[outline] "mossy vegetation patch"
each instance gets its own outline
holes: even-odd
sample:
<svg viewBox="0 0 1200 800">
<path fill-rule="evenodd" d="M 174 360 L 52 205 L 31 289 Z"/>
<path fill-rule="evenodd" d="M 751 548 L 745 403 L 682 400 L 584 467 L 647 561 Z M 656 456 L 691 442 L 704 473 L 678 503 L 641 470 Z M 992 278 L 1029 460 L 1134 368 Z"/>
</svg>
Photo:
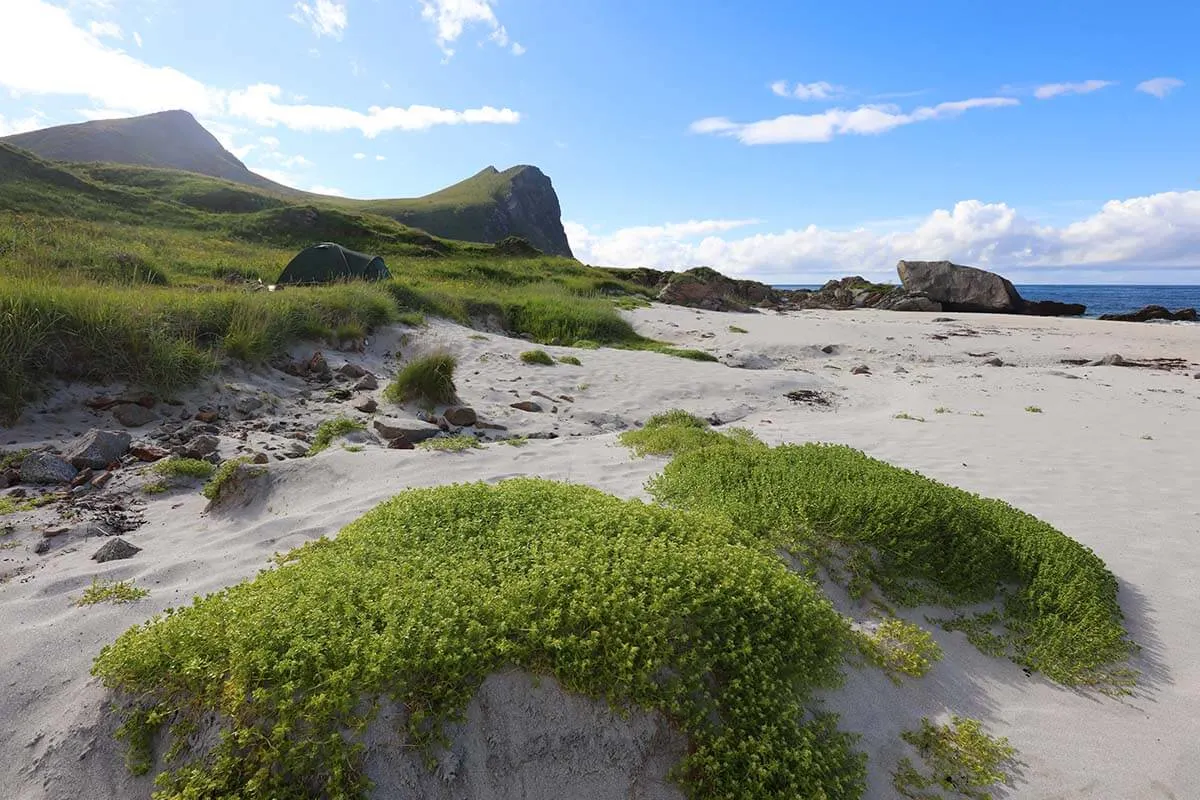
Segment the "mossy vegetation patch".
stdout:
<svg viewBox="0 0 1200 800">
<path fill-rule="evenodd" d="M 742 533 L 725 519 L 612 498 L 594 489 L 519 478 L 496 485 L 472 484 L 406 491 L 329 538 L 312 542 L 279 559 L 279 567 L 133 628 L 101 651 L 92 671 L 133 704 L 124 730 L 139 766 L 150 767 L 150 744 L 158 727 L 170 720 L 175 742 L 184 741 L 202 719 L 217 719 L 224 733 L 209 752 L 180 751 L 159 778 L 160 798 L 362 797 L 368 789 L 357 741 L 373 698 L 389 696 L 411 709 L 408 733 L 416 747 L 436 741 L 441 723 L 461 711 L 486 675 L 509 665 L 556 677 L 569 691 L 663 712 L 690 737 L 691 749 L 673 773 L 692 798 L 858 797 L 864 785 L 864 759 L 830 716 L 811 716 L 805 706 L 813 690 L 838 683 L 847 639 L 845 622 L 813 583 L 788 569 L 759 538 Z"/>
<path fill-rule="evenodd" d="M 366 425 L 359 421 L 344 417 L 338 417 L 321 422 L 317 429 L 307 453 L 308 456 L 313 456 L 327 449 L 335 439 L 359 431 L 366 430 Z"/>
<path fill-rule="evenodd" d="M 388 400 L 398 404 L 409 402 L 420 402 L 431 405 L 454 403 L 457 399 L 457 391 L 453 376 L 457 365 L 457 359 L 452 355 L 444 353 L 436 353 L 415 359 L 406 364 L 385 389 L 384 395 Z"/>
<path fill-rule="evenodd" d="M 728 518 L 753 535 L 791 551 L 811 568 L 826 566 L 858 596 L 874 587 L 893 601 L 910 606 L 925 604 L 949 606 L 991 602 L 995 607 L 1002 649 L 1010 658 L 1061 683 L 1121 691 L 1135 676 L 1125 663 L 1135 649 L 1124 628 L 1115 577 L 1093 551 L 1040 520 L 999 500 L 981 497 L 872 458 L 847 446 L 819 444 L 768 446 L 734 440 L 705 429 L 696 418 L 681 412 L 668 412 L 622 440 L 640 453 L 673 449 L 678 454 L 647 487 L 654 498 L 665 505 Z"/>
</svg>

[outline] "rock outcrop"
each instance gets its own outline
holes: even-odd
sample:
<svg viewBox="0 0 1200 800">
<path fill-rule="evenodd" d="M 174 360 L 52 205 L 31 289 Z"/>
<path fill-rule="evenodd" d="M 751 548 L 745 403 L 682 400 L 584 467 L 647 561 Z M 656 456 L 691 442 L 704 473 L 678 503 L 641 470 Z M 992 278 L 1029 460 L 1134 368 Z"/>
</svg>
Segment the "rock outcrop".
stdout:
<svg viewBox="0 0 1200 800">
<path fill-rule="evenodd" d="M 769 307 L 781 305 L 787 293 L 757 281 L 730 278 L 708 267 L 698 267 L 679 272 L 641 268 L 608 270 L 622 279 L 657 291 L 657 299 L 664 303 L 720 311 L 746 311 L 756 307 Z"/>
<path fill-rule="evenodd" d="M 948 261 L 913 261 L 900 260 L 896 268 L 904 288 L 910 292 L 923 295 L 941 304 L 944 311 L 964 312 L 1020 313 L 1024 302 L 1011 282 L 999 275 L 972 267 L 956 265 Z"/>
<path fill-rule="evenodd" d="M 509 237 L 519 237 L 535 248 L 547 254 L 572 257 L 572 253 L 561 219 L 561 207 L 550 178 L 535 166 L 521 166 L 513 169 L 508 188 L 499 198 L 491 213 L 484 231 L 484 241 L 500 243 Z"/>
<path fill-rule="evenodd" d="M 1155 305 L 1150 305 L 1133 312 L 1102 315 L 1098 318 L 1102 320 L 1140 322 L 1157 321 L 1198 321 L 1198 314 L 1196 308 L 1186 308 L 1172 312 L 1163 306 Z"/>
</svg>

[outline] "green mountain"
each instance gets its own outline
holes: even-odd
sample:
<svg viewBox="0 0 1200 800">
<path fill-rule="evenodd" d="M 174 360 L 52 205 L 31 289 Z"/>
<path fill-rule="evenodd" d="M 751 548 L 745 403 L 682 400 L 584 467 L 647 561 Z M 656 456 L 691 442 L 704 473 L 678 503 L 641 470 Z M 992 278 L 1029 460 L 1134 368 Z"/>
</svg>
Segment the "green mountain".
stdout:
<svg viewBox="0 0 1200 800">
<path fill-rule="evenodd" d="M 381 200 L 353 200 L 308 193 L 273 182 L 251 171 L 186 111 L 168 111 L 134 118 L 95 121 L 54 127 L 3 138 L 0 142 L 34 153 L 44 159 L 69 163 L 102 182 L 139 186 L 151 192 L 172 191 L 171 199 L 188 203 L 177 195 L 184 178 L 158 173 L 169 170 L 216 178 L 256 190 L 240 194 L 228 186 L 209 200 L 222 207 L 205 208 L 212 211 L 249 211 L 298 203 L 314 203 L 351 212 L 380 215 L 440 237 L 470 242 L 495 243 L 509 236 L 520 236 L 547 254 L 572 256 L 561 220 L 561 208 L 550 179 L 536 167 L 523 165 L 500 171 L 491 166 L 464 181 L 424 197 Z M 122 170 L 112 164 L 154 169 L 147 171 Z M 230 209 L 222 205 L 231 202 L 243 204 Z"/>
</svg>

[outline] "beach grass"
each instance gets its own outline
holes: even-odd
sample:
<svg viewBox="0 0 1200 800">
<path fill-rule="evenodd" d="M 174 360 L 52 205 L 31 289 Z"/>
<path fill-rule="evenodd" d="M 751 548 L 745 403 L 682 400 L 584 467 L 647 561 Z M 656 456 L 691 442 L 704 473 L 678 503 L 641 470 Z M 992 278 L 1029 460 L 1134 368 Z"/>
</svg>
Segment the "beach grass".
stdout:
<svg viewBox="0 0 1200 800">
<path fill-rule="evenodd" d="M 435 353 L 415 359 L 404 365 L 384 391 L 385 398 L 394 403 L 419 402 L 430 405 L 451 404 L 457 401 L 457 391 L 454 381 L 454 372 L 457 366 L 457 359 L 448 353 Z"/>
</svg>

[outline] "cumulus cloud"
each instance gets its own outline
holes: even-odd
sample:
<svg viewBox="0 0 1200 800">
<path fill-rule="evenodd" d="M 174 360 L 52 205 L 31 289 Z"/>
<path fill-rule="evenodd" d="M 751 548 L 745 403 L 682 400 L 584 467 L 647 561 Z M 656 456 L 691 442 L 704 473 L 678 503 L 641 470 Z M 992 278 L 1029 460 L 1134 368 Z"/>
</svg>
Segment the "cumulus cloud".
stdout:
<svg viewBox="0 0 1200 800">
<path fill-rule="evenodd" d="M 355 160 L 363 160 L 367 158 L 366 154 L 361 152 L 356 153 L 352 155 Z"/>
<path fill-rule="evenodd" d="M 297 2 L 289 18 L 296 22 L 309 27 L 318 36 L 329 36 L 336 39 L 341 39 L 348 25 L 348 17 L 346 4 L 337 2 L 333 0 L 316 0 L 312 3 L 304 2 Z"/>
<path fill-rule="evenodd" d="M 319 194 L 331 196 L 343 197 L 347 196 L 346 192 L 339 188 L 332 187 L 316 184 L 308 187 L 307 191 Z"/>
<path fill-rule="evenodd" d="M 1070 82 L 1047 84 L 1039 86 L 1034 90 L 1034 96 L 1039 99 L 1047 99 L 1062 95 L 1091 93 L 1115 84 L 1114 80 L 1110 81 L 1093 79 L 1080 82 Z"/>
<path fill-rule="evenodd" d="M 780 80 L 772 83 L 770 88 L 774 94 L 783 97 L 791 97 L 802 100 L 822 100 L 834 98 L 844 93 L 846 88 L 840 86 L 836 86 L 824 81 L 804 84 L 799 82 L 791 86 L 788 81 Z"/>
<path fill-rule="evenodd" d="M 982 97 L 922 107 L 904 113 L 895 105 L 864 105 L 854 109 L 833 108 L 817 114 L 791 114 L 757 122 L 739 123 L 724 117 L 710 117 L 692 123 L 690 130 L 694 133 L 733 137 L 745 145 L 827 142 L 840 135 L 877 135 L 898 127 L 918 122 L 955 117 L 968 110 L 979 108 L 995 108 L 1020 104 L 1017 99 L 1006 97 Z"/>
<path fill-rule="evenodd" d="M 89 29 L 92 34 L 97 37 L 106 37 L 119 40 L 123 39 L 123 34 L 120 25 L 114 22 L 108 21 L 103 22 L 93 21 L 89 23 Z"/>
<path fill-rule="evenodd" d="M 447 58 L 455 54 L 452 45 L 461 37 L 467 25 L 480 25 L 489 30 L 488 39 L 502 47 L 509 47 L 514 55 L 523 55 L 526 49 L 517 42 L 510 43 L 509 33 L 496 16 L 493 8 L 494 0 L 420 0 L 423 18 L 432 23 L 435 27 L 437 43 Z"/>
<path fill-rule="evenodd" d="M 25 117 L 11 119 L 7 119 L 2 115 L 0 115 L 0 137 L 9 136 L 34 130 L 44 127 L 44 118 L 42 114 L 35 112 Z"/>
<path fill-rule="evenodd" d="M 1164 193 L 1108 202 L 1093 215 L 1061 227 L 1040 224 L 1004 203 L 985 203 L 978 200 L 961 201 L 949 210 L 937 210 L 903 229 L 884 231 L 865 226 L 844 230 L 810 227 L 735 237 L 716 235 L 755 223 L 750 220 L 692 221 L 684 224 L 634 227 L 603 235 L 573 221 L 564 225 L 575 256 L 588 263 L 610 266 L 644 266 L 666 268 L 708 265 L 731 274 L 755 276 L 774 283 L 808 283 L 849 274 L 895 279 L 895 263 L 901 259 L 944 259 L 999 270 L 1039 270 L 1087 267 L 1100 272 L 1148 268 L 1197 270 L 1200 263 L 1200 190 Z"/>
<path fill-rule="evenodd" d="M 326 132 L 356 130 L 371 139 L 382 133 L 395 130 L 411 131 L 427 129 L 439 125 L 476 124 L 480 123 L 513 124 L 518 123 L 521 115 L 509 109 L 499 109 L 488 106 L 460 111 L 422 105 L 403 107 L 370 107 L 366 113 L 335 106 L 278 103 L 283 91 L 280 87 L 267 84 L 257 84 L 244 90 L 228 93 L 228 111 L 230 115 L 248 120 L 262 126 L 282 125 L 293 130 Z"/>
<path fill-rule="evenodd" d="M 1174 90 L 1183 86 L 1184 82 L 1179 79 L 1171 77 L 1160 77 L 1144 81 L 1138 84 L 1136 88 L 1137 91 L 1152 95 L 1161 99 Z"/>
<path fill-rule="evenodd" d="M 8 37 L 0 52 L 0 87 L 19 94 L 73 96 L 89 99 L 92 110 L 84 115 L 112 117 L 182 108 L 207 119 L 243 119 L 265 126 L 280 125 L 302 131 L 335 131 L 358 130 L 370 138 L 392 130 L 423 130 L 437 125 L 464 124 L 515 124 L 521 117 L 515 110 L 486 107 L 459 111 L 428 106 L 372 107 L 365 112 L 341 107 L 281 102 L 282 89 L 263 83 L 232 91 L 212 87 L 174 68 L 153 66 L 101 41 L 95 34 L 74 24 L 66 10 L 43 0 L 5 0 L 4 20 Z"/>
</svg>

